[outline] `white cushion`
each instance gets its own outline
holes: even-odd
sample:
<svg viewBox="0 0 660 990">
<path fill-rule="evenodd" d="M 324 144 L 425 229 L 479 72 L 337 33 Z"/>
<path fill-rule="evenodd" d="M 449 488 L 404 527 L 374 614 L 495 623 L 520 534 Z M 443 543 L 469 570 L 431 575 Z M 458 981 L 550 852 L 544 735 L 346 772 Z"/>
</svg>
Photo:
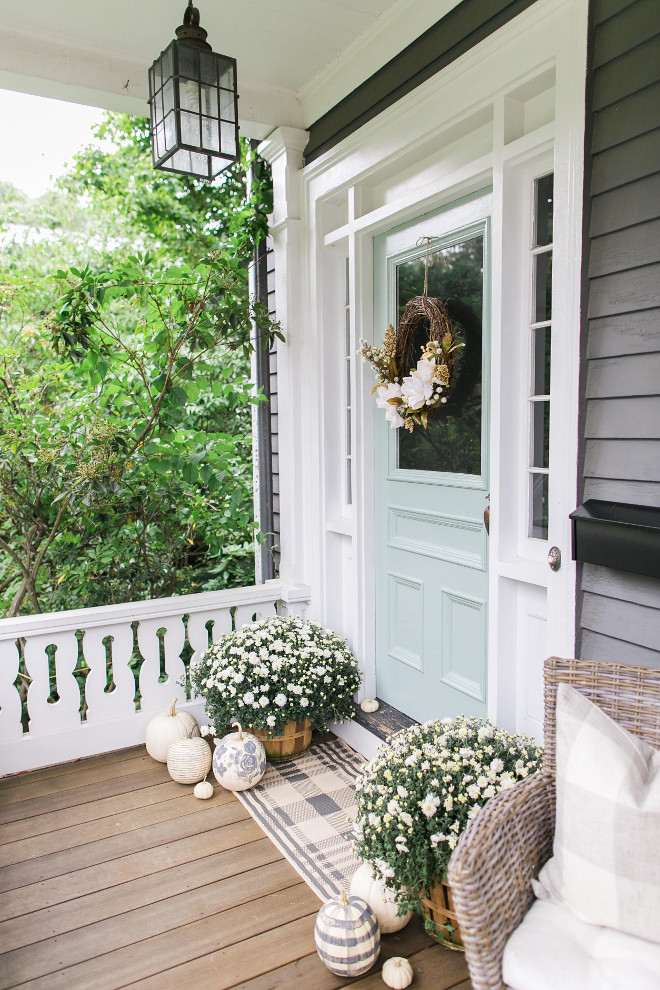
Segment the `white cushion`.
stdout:
<svg viewBox="0 0 660 990">
<path fill-rule="evenodd" d="M 512 990 L 660 990 L 660 945 L 601 926 L 590 925 L 578 920 L 565 909 L 546 901 L 535 901 L 527 915 L 508 941 L 503 956 L 503 982 Z"/>
<path fill-rule="evenodd" d="M 557 698 L 557 817 L 553 854 L 533 885 L 536 895 L 567 908 L 577 918 L 594 925 L 601 925 L 660 943 L 660 752 L 625 730 L 572 687 L 560 683 Z"/>
</svg>

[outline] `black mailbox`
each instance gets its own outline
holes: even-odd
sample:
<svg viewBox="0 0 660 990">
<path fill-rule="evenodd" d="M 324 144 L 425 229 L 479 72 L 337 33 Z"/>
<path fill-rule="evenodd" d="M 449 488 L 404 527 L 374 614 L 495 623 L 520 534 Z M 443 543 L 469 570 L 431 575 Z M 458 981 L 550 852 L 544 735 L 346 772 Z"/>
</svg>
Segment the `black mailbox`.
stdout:
<svg viewBox="0 0 660 990">
<path fill-rule="evenodd" d="M 572 527 L 573 559 L 660 579 L 660 507 L 632 505 L 616 502 L 589 499 L 571 513 Z"/>
</svg>

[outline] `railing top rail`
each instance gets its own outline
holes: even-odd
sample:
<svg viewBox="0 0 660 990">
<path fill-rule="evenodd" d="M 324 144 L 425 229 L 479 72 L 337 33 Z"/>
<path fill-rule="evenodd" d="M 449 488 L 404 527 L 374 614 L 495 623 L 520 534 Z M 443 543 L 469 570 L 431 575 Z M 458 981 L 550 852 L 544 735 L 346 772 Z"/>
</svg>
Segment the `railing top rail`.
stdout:
<svg viewBox="0 0 660 990">
<path fill-rule="evenodd" d="M 186 614 L 217 608 L 225 608 L 282 600 L 290 603 L 309 600 L 309 587 L 295 588 L 285 585 L 279 578 L 261 584 L 233 589 L 89 608 L 0 619 L 0 641 L 13 639 L 18 636 L 92 627 L 155 617 Z"/>
</svg>

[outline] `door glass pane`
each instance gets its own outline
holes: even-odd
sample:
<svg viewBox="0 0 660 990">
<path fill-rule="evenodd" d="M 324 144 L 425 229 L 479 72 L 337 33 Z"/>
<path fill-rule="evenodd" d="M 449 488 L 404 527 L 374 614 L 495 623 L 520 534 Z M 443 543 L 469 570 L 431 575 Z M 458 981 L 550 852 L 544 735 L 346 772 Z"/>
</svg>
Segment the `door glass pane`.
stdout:
<svg viewBox="0 0 660 990">
<path fill-rule="evenodd" d="M 428 295 L 446 303 L 455 335 L 466 345 L 458 351 L 455 376 L 450 397 L 445 409 L 429 417 L 428 428 L 415 426 L 414 432 L 398 429 L 398 467 L 404 469 L 479 475 L 481 471 L 483 256 L 483 236 L 479 235 L 433 253 L 428 275 Z M 418 259 L 400 264 L 397 268 L 397 321 L 401 317 L 405 304 L 414 296 L 424 294 L 424 256 Z M 405 376 L 414 368 L 428 337 L 421 328 L 412 344 L 411 367 L 403 369 Z"/>
</svg>

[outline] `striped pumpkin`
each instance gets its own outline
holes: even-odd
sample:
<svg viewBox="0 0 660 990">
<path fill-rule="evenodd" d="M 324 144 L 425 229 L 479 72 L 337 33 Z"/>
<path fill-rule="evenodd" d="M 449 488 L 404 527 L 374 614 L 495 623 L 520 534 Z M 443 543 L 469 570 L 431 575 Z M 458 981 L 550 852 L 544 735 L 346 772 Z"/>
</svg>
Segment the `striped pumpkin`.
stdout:
<svg viewBox="0 0 660 990">
<path fill-rule="evenodd" d="M 372 967 L 378 957 L 380 949 L 380 935 L 377 921 L 373 911 L 361 897 L 353 896 L 347 897 L 343 890 L 339 897 L 331 899 L 322 907 L 318 914 L 315 927 L 315 938 L 317 951 L 321 960 L 332 973 L 341 977 L 355 977 L 363 975 Z"/>
</svg>

